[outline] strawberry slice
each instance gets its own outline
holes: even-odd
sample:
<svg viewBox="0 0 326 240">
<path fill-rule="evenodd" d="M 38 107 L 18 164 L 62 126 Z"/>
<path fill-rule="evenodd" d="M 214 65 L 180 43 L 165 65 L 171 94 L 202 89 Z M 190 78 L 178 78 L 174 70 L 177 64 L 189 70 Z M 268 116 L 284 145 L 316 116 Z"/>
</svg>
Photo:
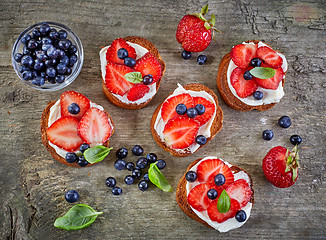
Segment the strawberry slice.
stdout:
<svg viewBox="0 0 326 240">
<path fill-rule="evenodd" d="M 239 66 L 232 71 L 230 79 L 231 80 L 231 84 L 235 90 L 237 94 L 240 98 L 245 98 L 251 95 L 257 90 L 258 86 L 256 82 L 254 77 L 250 80 L 245 80 L 243 76 L 244 72 L 250 69 L 241 69 Z"/>
<path fill-rule="evenodd" d="M 106 58 L 108 62 L 124 65 L 124 59 L 119 59 L 117 55 L 118 50 L 121 48 L 125 48 L 128 52 L 128 56 L 134 59 L 137 57 L 135 49 L 131 46 L 122 38 L 118 38 L 112 42 L 110 46 L 107 50 L 106 54 Z"/>
<path fill-rule="evenodd" d="M 147 85 L 141 84 L 136 84 L 130 89 L 128 93 L 127 98 L 130 101 L 135 101 L 141 98 L 147 93 L 148 93 L 150 89 Z"/>
<path fill-rule="evenodd" d="M 107 141 L 112 134 L 112 128 L 106 115 L 105 112 L 97 108 L 93 107 L 88 110 L 84 116 L 80 121 L 78 125 L 78 133 L 81 138 L 88 144 L 101 144 Z"/>
<path fill-rule="evenodd" d="M 275 68 L 276 72 L 275 75 L 271 78 L 267 79 L 263 79 L 255 78 L 257 85 L 263 88 L 275 90 L 277 89 L 281 81 L 283 80 L 284 76 L 284 72 L 282 68 L 280 67 L 276 69 Z M 262 64 L 262 67 L 268 67 L 268 65 L 264 64 Z"/>
<path fill-rule="evenodd" d="M 210 203 L 207 209 L 207 213 L 209 217 L 212 221 L 217 221 L 215 222 L 221 223 L 229 219 L 229 218 L 233 218 L 238 210 L 240 210 L 240 206 L 238 201 L 234 199 L 231 198 L 230 200 L 231 204 L 229 211 L 225 213 L 220 213 L 217 208 L 217 205 L 218 199 L 215 200 Z"/>
<path fill-rule="evenodd" d="M 163 132 L 164 138 L 167 144 L 173 149 L 183 149 L 189 147 L 195 140 L 200 124 L 195 120 L 187 117 L 179 116 L 169 120 L 165 126 Z"/>
<path fill-rule="evenodd" d="M 209 205 L 212 201 L 207 196 L 207 192 L 212 188 L 207 184 L 203 183 L 196 186 L 192 189 L 191 190 L 188 195 L 188 202 L 190 205 L 192 207 L 198 211 L 203 211 L 207 209 Z"/>
<path fill-rule="evenodd" d="M 78 135 L 77 128 L 79 120 L 77 118 L 69 116 L 65 116 L 60 118 L 51 125 L 46 131 L 48 140 L 60 148 L 70 152 L 75 151 L 79 148 L 83 141 Z"/>
<path fill-rule="evenodd" d="M 233 47 L 230 53 L 230 56 L 233 62 L 239 67 L 243 69 L 245 69 L 249 66 L 251 59 L 255 57 L 256 56 L 257 48 L 258 48 L 257 44 L 240 44 Z"/>
<path fill-rule="evenodd" d="M 149 75 L 149 74 L 153 76 L 153 83 L 158 81 L 161 77 L 162 75 L 162 71 L 161 66 L 159 62 L 153 54 L 149 52 L 147 52 L 143 57 L 137 60 L 135 65 L 134 68 L 135 71 L 141 72 L 143 78 L 145 75 Z"/>
<path fill-rule="evenodd" d="M 175 109 L 177 105 L 181 103 L 185 104 L 187 108 L 193 107 L 193 99 L 190 94 L 184 93 L 170 98 L 165 101 L 162 106 L 161 113 L 162 118 L 164 122 L 166 122 L 172 118 L 178 116 L 179 116 Z"/>
<path fill-rule="evenodd" d="M 193 98 L 194 104 L 195 107 L 198 104 L 200 104 L 204 105 L 205 109 L 205 110 L 204 114 L 200 115 L 197 115 L 194 119 L 201 123 L 199 124 L 202 125 L 203 125 L 210 120 L 213 115 L 215 111 L 215 104 L 210 101 L 202 97 L 195 97 Z"/>
<path fill-rule="evenodd" d="M 276 68 L 281 67 L 283 63 L 283 59 L 278 55 L 276 51 L 267 46 L 263 46 L 258 48 L 257 53 L 258 57 L 263 60 L 263 62 L 267 64 L 272 68 Z"/>
<path fill-rule="evenodd" d="M 249 202 L 252 195 L 252 191 L 249 185 L 246 180 L 242 179 L 239 179 L 234 182 L 226 188 L 226 192 L 227 192 L 230 198 L 233 198 L 236 199 L 240 204 L 241 209 L 243 207 Z"/>
<path fill-rule="evenodd" d="M 222 160 L 218 159 L 208 159 L 203 161 L 198 165 L 197 170 L 197 178 L 199 182 L 214 183 L 214 179 L 217 174 L 223 174 L 225 178 L 225 183 L 220 187 L 225 188 L 231 184 L 234 180 L 234 176 L 231 170 L 230 169 Z"/>
<path fill-rule="evenodd" d="M 133 87 L 134 84 L 125 79 L 124 75 L 130 72 L 134 71 L 129 67 L 112 63 L 108 63 L 106 67 L 106 69 L 105 82 L 106 86 L 110 92 L 122 96 Z"/>
<path fill-rule="evenodd" d="M 77 92 L 73 91 L 66 91 L 61 94 L 60 99 L 61 116 L 72 116 L 80 120 L 87 111 L 89 110 L 90 106 L 90 102 L 88 98 L 81 94 Z M 72 103 L 76 103 L 80 107 L 80 111 L 78 114 L 74 115 L 68 112 L 68 108 Z"/>
</svg>

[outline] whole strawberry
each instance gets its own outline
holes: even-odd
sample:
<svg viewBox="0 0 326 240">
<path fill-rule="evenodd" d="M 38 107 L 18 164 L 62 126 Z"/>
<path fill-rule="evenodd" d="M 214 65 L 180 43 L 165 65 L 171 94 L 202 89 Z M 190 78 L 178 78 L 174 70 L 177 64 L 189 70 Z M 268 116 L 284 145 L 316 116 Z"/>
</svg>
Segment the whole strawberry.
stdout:
<svg viewBox="0 0 326 240">
<path fill-rule="evenodd" d="M 215 22 L 215 15 L 212 14 L 211 19 L 207 20 L 204 18 L 204 14 L 208 12 L 208 5 L 202 8 L 201 13 L 196 13 L 189 15 L 184 16 L 181 20 L 177 28 L 176 37 L 177 41 L 182 44 L 183 49 L 189 52 L 200 52 L 206 49 L 211 42 L 213 30 L 219 31 L 214 28 Z"/>
<path fill-rule="evenodd" d="M 298 170 L 299 166 L 298 161 L 299 157 L 297 147 L 296 145 L 291 152 L 282 146 L 278 146 L 271 149 L 263 159 L 262 167 L 266 178 L 270 182 L 275 186 L 280 188 L 284 188 L 292 186 L 296 181 L 298 177 Z"/>
</svg>

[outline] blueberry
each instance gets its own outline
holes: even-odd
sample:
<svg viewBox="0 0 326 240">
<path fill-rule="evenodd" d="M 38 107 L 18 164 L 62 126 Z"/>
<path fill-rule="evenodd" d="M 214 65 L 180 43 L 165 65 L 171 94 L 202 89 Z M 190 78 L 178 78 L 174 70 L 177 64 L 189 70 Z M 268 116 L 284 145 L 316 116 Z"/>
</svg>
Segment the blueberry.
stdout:
<svg viewBox="0 0 326 240">
<path fill-rule="evenodd" d="M 88 165 L 88 160 L 87 162 L 82 154 L 81 156 L 79 156 L 77 163 L 80 167 L 84 167 Z"/>
<path fill-rule="evenodd" d="M 139 156 L 143 154 L 143 148 L 139 145 L 135 145 L 132 149 L 132 153 L 137 156 Z"/>
<path fill-rule="evenodd" d="M 58 57 L 58 53 L 56 48 L 54 46 L 50 46 L 47 50 L 46 53 L 47 51 L 47 56 L 50 58 L 54 59 Z"/>
<path fill-rule="evenodd" d="M 197 178 L 197 176 L 196 172 L 192 171 L 188 171 L 185 176 L 186 180 L 189 182 L 195 182 Z"/>
<path fill-rule="evenodd" d="M 46 67 L 51 67 L 56 65 L 57 61 L 56 59 L 47 59 L 47 61 L 46 59 L 44 63 Z"/>
<path fill-rule="evenodd" d="M 77 202 L 79 199 L 79 195 L 77 191 L 75 190 L 70 190 L 65 193 L 65 197 L 66 201 L 70 203 Z"/>
<path fill-rule="evenodd" d="M 263 139 L 268 141 L 272 139 L 274 135 L 272 130 L 264 130 L 262 134 Z"/>
<path fill-rule="evenodd" d="M 126 57 L 124 60 L 124 63 L 126 66 L 133 67 L 136 63 L 135 59 L 134 59 L 130 57 Z"/>
<path fill-rule="evenodd" d="M 134 183 L 134 179 L 131 175 L 127 175 L 124 179 L 124 182 L 128 185 L 130 185 Z"/>
<path fill-rule="evenodd" d="M 32 71 L 32 79 L 37 77 L 38 75 L 37 71 L 33 70 L 35 71 Z M 39 73 L 39 76 L 43 77 L 45 76 L 41 76 Z"/>
<path fill-rule="evenodd" d="M 34 62 L 31 56 L 27 55 L 24 55 L 21 60 L 21 64 L 25 67 L 30 67 L 28 68 L 32 67 L 32 66 Z"/>
<path fill-rule="evenodd" d="M 142 173 L 141 170 L 137 169 L 134 169 L 132 172 L 132 177 L 134 177 L 136 179 L 140 178 Z"/>
<path fill-rule="evenodd" d="M 47 56 L 45 51 L 36 51 L 36 58 L 40 60 L 40 61 L 44 61 L 49 57 Z"/>
<path fill-rule="evenodd" d="M 19 72 L 22 73 L 25 71 L 29 71 L 32 70 L 28 67 L 22 66 L 23 65 L 19 66 Z"/>
<path fill-rule="evenodd" d="M 33 68 L 37 71 L 41 71 L 42 70 L 44 66 L 44 62 L 38 59 L 36 59 L 34 65 L 34 67 Z"/>
<path fill-rule="evenodd" d="M 129 163 L 126 163 L 126 169 L 130 171 L 133 171 L 135 168 L 135 164 L 131 162 L 127 162 Z"/>
<path fill-rule="evenodd" d="M 290 137 L 290 141 L 293 145 L 297 145 L 301 144 L 302 140 L 301 136 L 297 135 L 293 135 Z"/>
<path fill-rule="evenodd" d="M 22 74 L 22 76 L 23 80 L 27 81 L 32 79 L 32 71 L 24 71 Z"/>
<path fill-rule="evenodd" d="M 246 219 L 247 218 L 246 213 L 244 210 L 239 210 L 236 212 L 235 219 L 239 222 L 244 222 Z"/>
<path fill-rule="evenodd" d="M 24 46 L 23 49 L 22 54 L 25 55 L 32 55 L 32 54 L 31 50 L 26 47 L 28 46 Z"/>
<path fill-rule="evenodd" d="M 75 153 L 71 152 L 67 152 L 69 153 L 66 153 L 65 160 L 69 163 L 73 163 L 77 161 L 78 157 Z"/>
<path fill-rule="evenodd" d="M 253 94 L 253 98 L 257 100 L 261 100 L 263 97 L 263 93 L 260 91 L 255 91 Z"/>
<path fill-rule="evenodd" d="M 52 84 L 53 84 L 57 83 L 55 81 L 55 77 L 49 77 L 46 75 L 45 79 Z"/>
<path fill-rule="evenodd" d="M 166 164 L 166 163 L 163 159 L 159 159 L 156 164 L 159 170 L 160 169 L 161 170 L 165 168 Z"/>
<path fill-rule="evenodd" d="M 177 105 L 175 109 L 177 113 L 177 114 L 182 115 L 183 115 L 187 112 L 187 108 L 185 104 L 181 103 Z"/>
<path fill-rule="evenodd" d="M 66 49 L 67 51 L 70 45 L 68 41 L 66 40 L 68 39 L 64 39 L 60 40 L 58 44 L 58 48 L 65 51 Z"/>
<path fill-rule="evenodd" d="M 49 25 L 46 23 L 44 23 L 40 26 L 39 31 L 41 34 L 41 35 L 45 36 L 49 33 L 51 29 Z"/>
<path fill-rule="evenodd" d="M 64 82 L 65 78 L 65 76 L 63 75 L 58 74 L 60 75 L 55 76 L 55 82 L 60 84 Z"/>
<path fill-rule="evenodd" d="M 57 72 L 60 74 L 65 74 L 67 67 L 64 63 L 59 63 L 56 68 Z"/>
<path fill-rule="evenodd" d="M 126 158 L 128 154 L 128 150 L 125 148 L 121 148 L 117 150 L 116 155 L 119 159 L 121 159 Z"/>
<path fill-rule="evenodd" d="M 39 76 L 35 77 L 35 78 L 31 80 L 31 83 L 38 86 L 41 86 L 45 84 L 45 78 L 41 77 L 42 76 Z"/>
<path fill-rule="evenodd" d="M 28 42 L 27 47 L 28 49 L 33 50 L 37 49 L 39 45 L 37 41 L 34 39 L 32 39 Z"/>
<path fill-rule="evenodd" d="M 215 184 L 218 186 L 222 186 L 225 182 L 226 180 L 224 175 L 222 174 L 217 174 L 214 179 Z"/>
<path fill-rule="evenodd" d="M 287 116 L 282 116 L 278 121 L 279 126 L 283 128 L 287 128 L 291 126 L 291 119 Z"/>
<path fill-rule="evenodd" d="M 191 118 L 195 118 L 198 114 L 196 109 L 194 108 L 190 108 L 186 110 L 188 111 L 186 112 L 188 117 Z"/>
<path fill-rule="evenodd" d="M 136 165 L 136 166 L 140 168 L 140 169 L 144 169 L 147 165 L 147 163 L 148 163 L 146 158 L 142 157 L 141 157 L 137 160 Z"/>
<path fill-rule="evenodd" d="M 51 44 L 43 44 L 41 48 L 43 51 L 47 51 L 47 49 L 48 49 L 52 46 L 54 45 Z"/>
<path fill-rule="evenodd" d="M 204 63 L 207 62 L 207 57 L 204 55 L 199 55 L 197 58 L 197 63 L 200 65 L 206 64 Z"/>
<path fill-rule="evenodd" d="M 149 187 L 149 185 L 147 181 L 143 180 L 141 180 L 138 184 L 138 188 L 142 191 L 146 191 Z"/>
<path fill-rule="evenodd" d="M 144 180 L 149 181 L 149 177 L 148 173 L 145 173 L 143 177 Z"/>
<path fill-rule="evenodd" d="M 148 162 L 149 163 L 153 163 L 157 161 L 157 155 L 154 153 L 148 153 L 146 156 L 146 158 Z"/>
<path fill-rule="evenodd" d="M 216 199 L 218 195 L 218 192 L 214 189 L 210 189 L 209 191 L 208 189 L 207 196 L 208 198 L 212 200 Z"/>
<path fill-rule="evenodd" d="M 76 63 L 78 59 L 76 54 L 74 54 L 70 56 L 69 61 L 69 66 L 71 67 Z"/>
<path fill-rule="evenodd" d="M 46 69 L 46 72 L 47 76 L 51 77 L 55 77 L 56 75 L 56 70 L 52 67 L 50 67 Z"/>
<path fill-rule="evenodd" d="M 14 60 L 19 63 L 20 63 L 23 56 L 21 53 L 16 53 L 14 56 Z"/>
<path fill-rule="evenodd" d="M 58 49 L 56 50 L 57 54 L 56 52 L 57 56 L 57 58 L 60 59 L 64 58 L 66 55 L 65 51 L 61 50 L 62 49 Z"/>
<path fill-rule="evenodd" d="M 34 28 L 32 31 L 32 36 L 30 36 L 34 39 L 38 39 L 41 35 L 40 30 L 39 32 L 39 28 Z"/>
<path fill-rule="evenodd" d="M 254 67 L 260 67 L 262 63 L 262 61 L 258 58 L 254 58 L 250 61 L 250 65 Z"/>
<path fill-rule="evenodd" d="M 197 109 L 197 114 L 199 115 L 203 115 L 205 112 L 205 106 L 201 104 L 197 104 L 195 107 L 196 111 Z"/>
<path fill-rule="evenodd" d="M 191 58 L 191 52 L 189 52 L 185 50 L 183 50 L 181 54 L 182 58 L 186 60 L 187 60 Z"/>
<path fill-rule="evenodd" d="M 84 151 L 86 150 L 91 147 L 90 146 L 90 145 L 86 143 L 83 143 L 79 148 L 80 152 L 82 153 L 86 152 Z M 69 107 L 68 108 L 69 110 Z"/>
<path fill-rule="evenodd" d="M 76 115 L 80 112 L 80 108 L 78 104 L 77 103 L 73 103 L 69 105 L 68 108 L 68 112 L 74 115 Z M 89 146 L 87 143 L 88 147 L 89 149 Z M 84 144 L 86 144 L 85 142 Z"/>
<path fill-rule="evenodd" d="M 51 29 L 50 33 L 49 31 L 49 36 L 52 40 L 56 40 L 59 39 L 59 34 L 56 29 Z"/>
<path fill-rule="evenodd" d="M 120 159 L 119 159 L 115 161 L 114 166 L 117 170 L 123 170 L 125 168 L 126 162 L 124 160 Z"/>
<path fill-rule="evenodd" d="M 122 189 L 118 187 L 113 187 L 112 190 L 113 195 L 121 195 L 122 193 Z"/>
<path fill-rule="evenodd" d="M 67 32 L 64 30 L 62 29 L 58 31 L 59 37 L 61 39 L 66 39 L 67 37 Z"/>
<path fill-rule="evenodd" d="M 128 52 L 125 48 L 121 48 L 117 51 L 117 55 L 119 59 L 126 59 L 124 58 L 128 57 Z"/>
<path fill-rule="evenodd" d="M 116 179 L 112 177 L 108 177 L 105 182 L 107 186 L 111 188 L 115 186 L 116 184 Z"/>
<path fill-rule="evenodd" d="M 64 63 L 62 64 L 67 65 L 69 64 L 69 57 L 68 56 L 64 56 L 61 60 L 60 58 L 60 63 Z"/>
<path fill-rule="evenodd" d="M 77 47 L 75 45 L 71 45 L 70 47 L 69 45 L 68 51 L 67 51 L 69 55 L 75 54 L 77 51 Z"/>
<path fill-rule="evenodd" d="M 251 74 L 249 70 L 248 70 L 244 72 L 243 77 L 245 80 L 251 80 L 253 77 Z"/>
<path fill-rule="evenodd" d="M 207 141 L 206 137 L 202 135 L 198 135 L 196 138 L 196 143 L 200 145 L 204 145 L 208 142 Z"/>
<path fill-rule="evenodd" d="M 147 85 L 151 85 L 149 84 L 153 83 L 153 76 L 150 74 L 146 75 L 143 77 L 143 84 Z"/>
<path fill-rule="evenodd" d="M 26 44 L 31 40 L 31 36 L 28 34 L 24 35 L 24 36 L 21 40 L 21 41 L 24 45 L 28 45 Z"/>
<path fill-rule="evenodd" d="M 47 44 L 52 44 L 52 40 L 48 37 L 44 37 L 41 42 L 42 42 L 42 45 Z"/>
<path fill-rule="evenodd" d="M 68 76 L 72 73 L 72 69 L 67 67 L 67 69 L 65 75 Z"/>
</svg>

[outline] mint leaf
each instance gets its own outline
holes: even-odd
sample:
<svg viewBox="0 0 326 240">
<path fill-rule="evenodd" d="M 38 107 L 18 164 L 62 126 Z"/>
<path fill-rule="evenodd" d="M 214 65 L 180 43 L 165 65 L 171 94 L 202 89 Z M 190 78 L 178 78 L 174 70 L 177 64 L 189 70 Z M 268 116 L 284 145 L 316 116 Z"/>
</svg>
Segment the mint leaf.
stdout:
<svg viewBox="0 0 326 240">
<path fill-rule="evenodd" d="M 257 78 L 264 79 L 268 79 L 274 76 L 276 72 L 276 70 L 271 68 L 263 67 L 256 67 L 254 68 L 249 71 L 251 75 L 252 75 Z"/>
<path fill-rule="evenodd" d="M 109 153 L 112 148 L 108 148 L 104 146 L 95 146 L 97 147 L 88 148 L 83 154 L 86 160 L 87 161 L 92 164 L 95 163 L 102 161 Z"/>
<path fill-rule="evenodd" d="M 126 74 L 123 76 L 127 79 L 126 80 L 132 83 L 139 83 L 143 81 L 142 76 L 143 75 L 139 72 L 131 72 Z"/>
<path fill-rule="evenodd" d="M 231 205 L 230 198 L 226 191 L 224 190 L 223 190 L 218 200 L 217 204 L 217 208 L 220 213 L 227 213 L 229 210 Z"/>
<path fill-rule="evenodd" d="M 149 168 L 148 171 L 149 180 L 155 185 L 159 188 L 166 192 L 172 192 L 173 190 L 171 186 L 156 165 L 156 163 L 152 163 Z"/>
<path fill-rule="evenodd" d="M 102 214 L 104 212 L 96 212 L 94 209 L 87 205 L 83 204 L 77 204 L 72 207 L 63 217 L 57 218 L 54 224 L 55 227 L 60 228 L 66 230 L 77 230 L 85 228 L 92 224 L 96 219 L 98 215 Z"/>
</svg>

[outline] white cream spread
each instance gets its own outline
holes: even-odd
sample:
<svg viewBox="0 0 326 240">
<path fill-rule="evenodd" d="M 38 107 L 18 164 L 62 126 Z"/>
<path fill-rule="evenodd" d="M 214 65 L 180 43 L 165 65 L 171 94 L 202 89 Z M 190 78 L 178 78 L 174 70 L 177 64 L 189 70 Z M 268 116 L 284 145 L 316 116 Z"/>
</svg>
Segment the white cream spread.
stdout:
<svg viewBox="0 0 326 240">
<path fill-rule="evenodd" d="M 50 109 L 48 121 L 48 127 L 49 127 L 57 120 L 61 117 L 61 113 L 60 98 Z M 65 158 L 67 151 L 61 148 L 54 144 L 49 141 L 50 142 L 48 142 L 51 147 L 55 149 L 56 153 L 62 157 Z M 104 111 L 104 108 L 101 106 L 94 103 L 90 101 L 90 106 L 91 108 L 94 107 Z M 112 129 L 113 129 L 113 126 L 110 119 L 108 119 Z M 91 148 L 92 147 L 102 144 L 91 144 Z M 74 152 L 77 154 L 79 154 L 82 153 L 78 150 Z"/>
<path fill-rule="evenodd" d="M 276 103 L 280 101 L 280 100 L 284 95 L 283 87 L 282 84 L 282 80 L 280 83 L 277 89 L 276 90 L 261 88 L 263 87 L 258 87 L 257 91 L 261 91 L 263 94 L 263 99 L 259 100 L 254 99 L 252 95 L 245 98 L 242 98 L 238 96 L 235 90 L 231 84 L 231 80 L 230 78 L 233 70 L 237 67 L 231 59 L 228 67 L 227 74 L 227 79 L 228 85 L 233 95 L 239 99 L 239 100 L 248 105 L 253 106 L 259 106 L 265 104 Z M 283 60 L 282 68 L 285 73 L 287 70 L 287 63 L 286 59 L 284 55 L 278 52 L 277 53 Z M 259 42 L 258 44 L 258 48 L 264 46 L 270 47 L 263 42 Z M 253 42 L 245 43 L 244 41 L 243 44 L 254 44 Z M 285 74 L 284 77 L 285 79 Z"/>
<path fill-rule="evenodd" d="M 247 219 L 243 222 L 238 222 L 235 218 L 235 217 L 229 219 L 224 222 L 220 223 L 211 220 L 208 215 L 206 210 L 201 212 L 197 211 L 197 210 L 190 206 L 193 211 L 197 214 L 197 216 L 203 220 L 212 227 L 220 232 L 226 232 L 230 230 L 235 229 L 240 227 L 249 219 L 252 206 L 252 203 L 248 202 L 247 205 L 242 208 L 246 213 Z M 234 181 L 238 180 L 239 179 L 243 179 L 247 181 L 249 185 L 250 186 L 251 186 L 250 179 L 248 175 L 248 174 L 243 171 L 239 171 L 241 172 L 234 173 Z M 187 181 L 186 185 L 187 197 L 192 188 L 193 189 L 196 185 L 200 184 L 198 180 L 197 180 L 196 181 L 191 183 Z M 197 172 L 197 168 L 200 163 L 205 160 L 210 159 L 219 159 L 216 157 L 209 156 L 204 158 L 192 167 L 189 171 L 193 171 Z M 221 160 L 230 167 L 232 167 L 232 165 L 227 162 L 226 162 L 219 158 Z"/>
<path fill-rule="evenodd" d="M 184 93 L 188 93 L 189 94 L 193 97 L 202 97 L 210 101 L 210 102 L 214 103 L 216 109 L 216 104 L 214 99 L 211 95 L 204 91 L 199 91 L 185 90 L 179 83 L 178 86 L 175 90 L 165 101 L 170 98 Z M 160 109 L 155 122 L 154 127 L 155 130 L 161 139 L 161 141 L 165 142 L 163 132 L 166 122 L 165 124 L 161 116 L 161 109 Z M 211 119 L 199 128 L 198 135 L 202 135 L 206 137 L 207 138 L 211 136 L 211 132 L 210 130 L 216 114 L 216 110 Z M 181 149 L 173 149 L 176 151 L 182 153 L 188 152 L 190 151 L 192 153 L 196 151 L 200 146 L 200 145 L 195 142 L 188 147 L 189 148 Z"/>
<path fill-rule="evenodd" d="M 148 85 L 150 89 L 148 93 L 147 93 L 141 98 L 135 101 L 129 101 L 127 98 L 127 93 L 122 96 L 115 94 L 111 93 L 122 102 L 126 103 L 127 104 L 136 104 L 138 105 L 148 101 L 150 99 L 156 94 L 156 83 L 152 83 L 154 84 Z M 102 75 L 103 80 L 105 80 L 106 70 L 107 61 L 106 59 L 106 55 L 107 49 L 111 46 L 107 46 L 103 48 L 102 48 L 99 54 L 100 54 L 101 69 Z M 127 43 L 135 49 L 136 53 L 136 60 L 144 56 L 148 51 L 147 49 L 135 43 L 127 42 Z"/>
</svg>

